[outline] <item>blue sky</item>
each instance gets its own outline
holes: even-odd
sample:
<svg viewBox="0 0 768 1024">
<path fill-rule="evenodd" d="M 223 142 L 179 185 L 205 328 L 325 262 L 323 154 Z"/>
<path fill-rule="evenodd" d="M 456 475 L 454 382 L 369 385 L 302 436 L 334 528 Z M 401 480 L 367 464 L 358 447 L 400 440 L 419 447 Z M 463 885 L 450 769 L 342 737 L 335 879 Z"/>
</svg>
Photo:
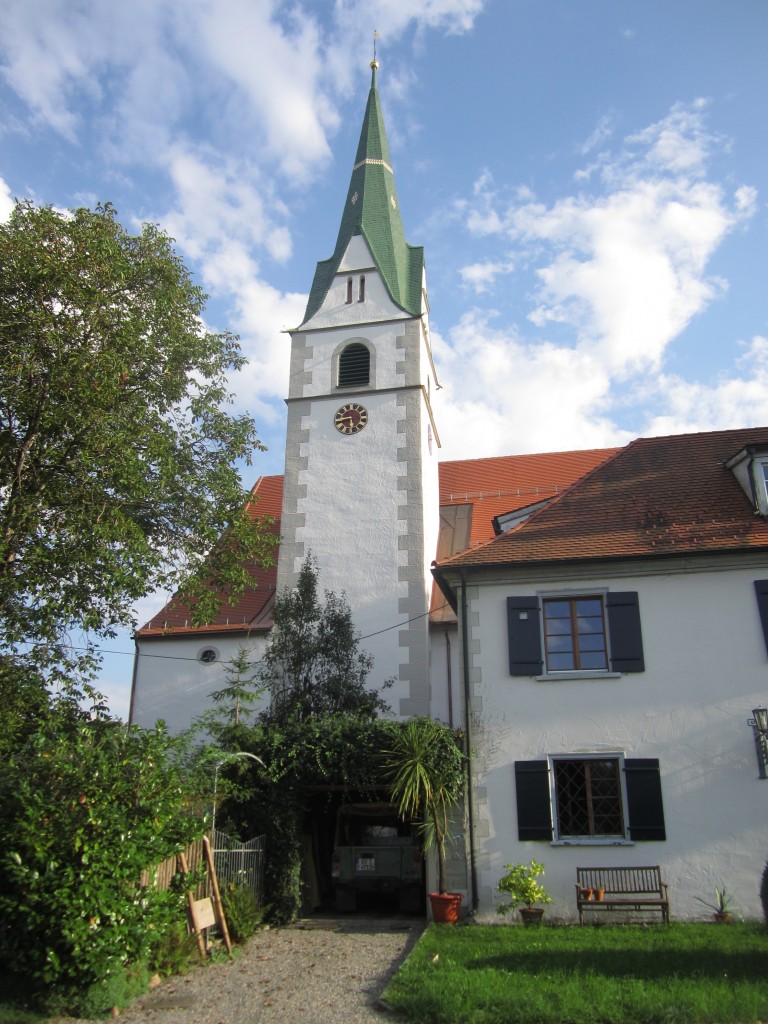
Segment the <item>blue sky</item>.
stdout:
<svg viewBox="0 0 768 1024">
<path fill-rule="evenodd" d="M 179 252 L 209 295 L 207 322 L 237 332 L 250 365 L 231 382 L 236 408 L 250 411 L 268 448 L 245 473 L 246 482 L 282 470 L 289 341 L 283 329 L 299 325 L 316 262 L 332 253 L 369 85 L 373 30 L 378 29 L 379 84 L 407 238 L 425 246 L 433 339 L 440 382 L 436 412 L 444 459 L 615 445 L 635 436 L 768 424 L 768 147 L 766 143 L 768 12 L 767 0 L 581 0 L 316 0 L 302 4 L 261 0 L 0 0 L 0 218 L 17 195 L 64 208 L 110 200 L 127 226 L 156 221 L 176 238 Z M 110 646 L 129 653 L 107 657 L 102 682 L 116 712 L 125 713 L 132 669 L 129 637 Z M 162 602 L 155 597 L 136 609 L 141 622 Z"/>
</svg>

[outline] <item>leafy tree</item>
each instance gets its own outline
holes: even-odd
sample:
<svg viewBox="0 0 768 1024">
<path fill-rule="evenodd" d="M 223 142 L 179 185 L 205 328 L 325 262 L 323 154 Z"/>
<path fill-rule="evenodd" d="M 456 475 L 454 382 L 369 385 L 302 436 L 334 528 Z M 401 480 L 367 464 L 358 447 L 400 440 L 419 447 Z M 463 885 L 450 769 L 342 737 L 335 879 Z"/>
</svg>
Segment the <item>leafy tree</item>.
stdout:
<svg viewBox="0 0 768 1024">
<path fill-rule="evenodd" d="M 318 598 L 318 570 L 316 560 L 309 554 L 301 568 L 296 587 L 277 596 L 272 614 L 274 626 L 259 668 L 259 677 L 272 696 L 271 707 L 260 716 L 265 723 L 283 722 L 342 714 L 352 714 L 370 719 L 391 710 L 379 693 L 366 688 L 366 680 L 373 666 L 373 658 L 367 653 L 358 649 L 359 638 L 352 623 L 350 609 L 344 597 L 326 590 L 324 605 Z"/>
<path fill-rule="evenodd" d="M 223 589 L 236 596 L 247 582 L 246 561 L 267 558 L 274 541 L 250 519 L 235 463 L 262 449 L 251 417 L 228 415 L 227 375 L 243 363 L 235 337 L 205 330 L 201 320 L 206 298 L 174 251 L 171 239 L 152 224 L 132 236 L 121 226 L 111 205 L 62 213 L 20 201 L 0 233 L 0 652 L 32 643 L 36 663 L 47 666 L 75 662 L 65 643 L 68 631 L 78 629 L 97 637 L 110 636 L 117 625 L 131 625 L 130 603 L 156 587 L 175 589 L 183 579 L 198 623 L 215 613 Z"/>
<path fill-rule="evenodd" d="M 201 785 L 189 767 L 183 742 L 169 737 L 161 727 L 145 731 L 110 719 L 88 719 L 85 712 L 69 704 L 53 704 L 37 728 L 4 764 L 0 781 L 0 831 L 5 838 L 0 858 L 0 955 L 6 968 L 30 980 L 31 987 L 43 993 L 55 987 L 70 994 L 72 1009 L 92 985 L 102 986 L 121 976 L 128 966 L 152 963 L 153 950 L 173 921 L 183 920 L 183 905 L 178 895 L 140 886 L 141 874 L 203 833 L 196 794 Z"/>
<path fill-rule="evenodd" d="M 0 656 L 0 780 L 8 758 L 38 726 L 42 716 L 48 711 L 49 699 L 43 678 L 35 671 L 12 656 Z"/>
</svg>

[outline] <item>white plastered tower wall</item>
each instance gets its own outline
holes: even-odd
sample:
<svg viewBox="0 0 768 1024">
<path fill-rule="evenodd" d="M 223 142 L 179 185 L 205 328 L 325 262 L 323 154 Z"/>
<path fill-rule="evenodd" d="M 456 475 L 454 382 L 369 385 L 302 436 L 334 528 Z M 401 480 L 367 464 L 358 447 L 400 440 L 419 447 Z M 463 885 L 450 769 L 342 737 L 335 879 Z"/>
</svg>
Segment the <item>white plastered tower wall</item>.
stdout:
<svg viewBox="0 0 768 1024">
<path fill-rule="evenodd" d="M 392 301 L 364 237 L 353 235 L 320 309 L 292 337 L 292 346 L 278 592 L 293 586 L 302 562 L 310 553 L 317 559 L 321 589 L 345 594 L 362 645 L 375 659 L 370 685 L 377 687 L 390 678 L 396 682 L 384 695 L 395 714 L 404 716 L 430 713 L 428 607 L 432 579 L 429 567 L 436 551 L 439 514 L 437 451 L 439 442 L 433 422 L 430 397 L 436 388 L 430 349 L 426 307 L 419 317 L 410 316 Z M 352 388 L 337 386 L 339 354 L 351 343 L 363 344 L 370 353 L 370 383 Z M 334 413 L 348 401 L 366 407 L 368 423 L 359 433 L 344 435 L 335 428 Z M 355 301 L 347 301 L 350 277 Z M 363 301 L 359 300 L 361 278 L 365 278 Z"/>
</svg>

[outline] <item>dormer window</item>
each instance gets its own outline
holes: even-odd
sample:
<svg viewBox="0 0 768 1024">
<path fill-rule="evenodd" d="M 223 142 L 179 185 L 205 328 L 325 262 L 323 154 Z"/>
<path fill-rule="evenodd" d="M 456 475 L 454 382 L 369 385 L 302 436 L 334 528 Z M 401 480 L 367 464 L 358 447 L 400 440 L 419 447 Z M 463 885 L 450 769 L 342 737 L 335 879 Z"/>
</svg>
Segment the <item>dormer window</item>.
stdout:
<svg viewBox="0 0 768 1024">
<path fill-rule="evenodd" d="M 743 449 L 725 463 L 725 467 L 732 472 L 755 508 L 755 512 L 768 518 L 768 448 L 751 446 Z"/>
<path fill-rule="evenodd" d="M 759 495 L 758 502 L 764 515 L 768 513 L 768 457 L 755 460 L 757 482 L 756 487 L 759 491 Z"/>
</svg>

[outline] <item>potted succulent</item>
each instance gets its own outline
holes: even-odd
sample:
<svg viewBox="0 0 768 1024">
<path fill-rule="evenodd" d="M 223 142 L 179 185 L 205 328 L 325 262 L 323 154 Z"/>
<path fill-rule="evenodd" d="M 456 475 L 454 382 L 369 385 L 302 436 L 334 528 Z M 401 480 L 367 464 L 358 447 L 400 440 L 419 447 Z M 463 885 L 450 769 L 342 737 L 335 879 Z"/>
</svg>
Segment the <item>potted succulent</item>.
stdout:
<svg viewBox="0 0 768 1024">
<path fill-rule="evenodd" d="M 551 898 L 538 880 L 539 876 L 544 874 L 544 866 L 532 859 L 530 864 L 504 865 L 505 873 L 497 884 L 497 890 L 504 895 L 509 897 L 509 902 L 497 905 L 497 913 L 504 915 L 516 908 L 520 908 L 520 914 L 524 924 L 528 925 L 540 923 L 545 910 L 540 907 L 534 907 L 534 903 L 551 903 Z"/>
<path fill-rule="evenodd" d="M 438 874 L 438 890 L 430 894 L 434 920 L 450 924 L 458 920 L 459 907 L 463 898 L 462 893 L 448 893 L 446 878 L 446 845 L 452 813 L 463 795 L 465 779 L 465 758 L 451 729 L 437 720 L 416 717 L 404 723 L 391 723 L 391 741 L 384 755 L 384 765 L 392 800 L 402 818 L 418 819 L 421 823 L 425 855 L 433 846 L 437 851 Z"/>
<path fill-rule="evenodd" d="M 700 897 L 694 897 L 712 910 L 714 918 L 717 923 L 729 923 L 732 919 L 732 914 L 731 907 L 733 898 L 731 894 L 728 894 L 725 887 L 721 888 L 715 887 L 715 902 L 710 902 Z"/>
</svg>

